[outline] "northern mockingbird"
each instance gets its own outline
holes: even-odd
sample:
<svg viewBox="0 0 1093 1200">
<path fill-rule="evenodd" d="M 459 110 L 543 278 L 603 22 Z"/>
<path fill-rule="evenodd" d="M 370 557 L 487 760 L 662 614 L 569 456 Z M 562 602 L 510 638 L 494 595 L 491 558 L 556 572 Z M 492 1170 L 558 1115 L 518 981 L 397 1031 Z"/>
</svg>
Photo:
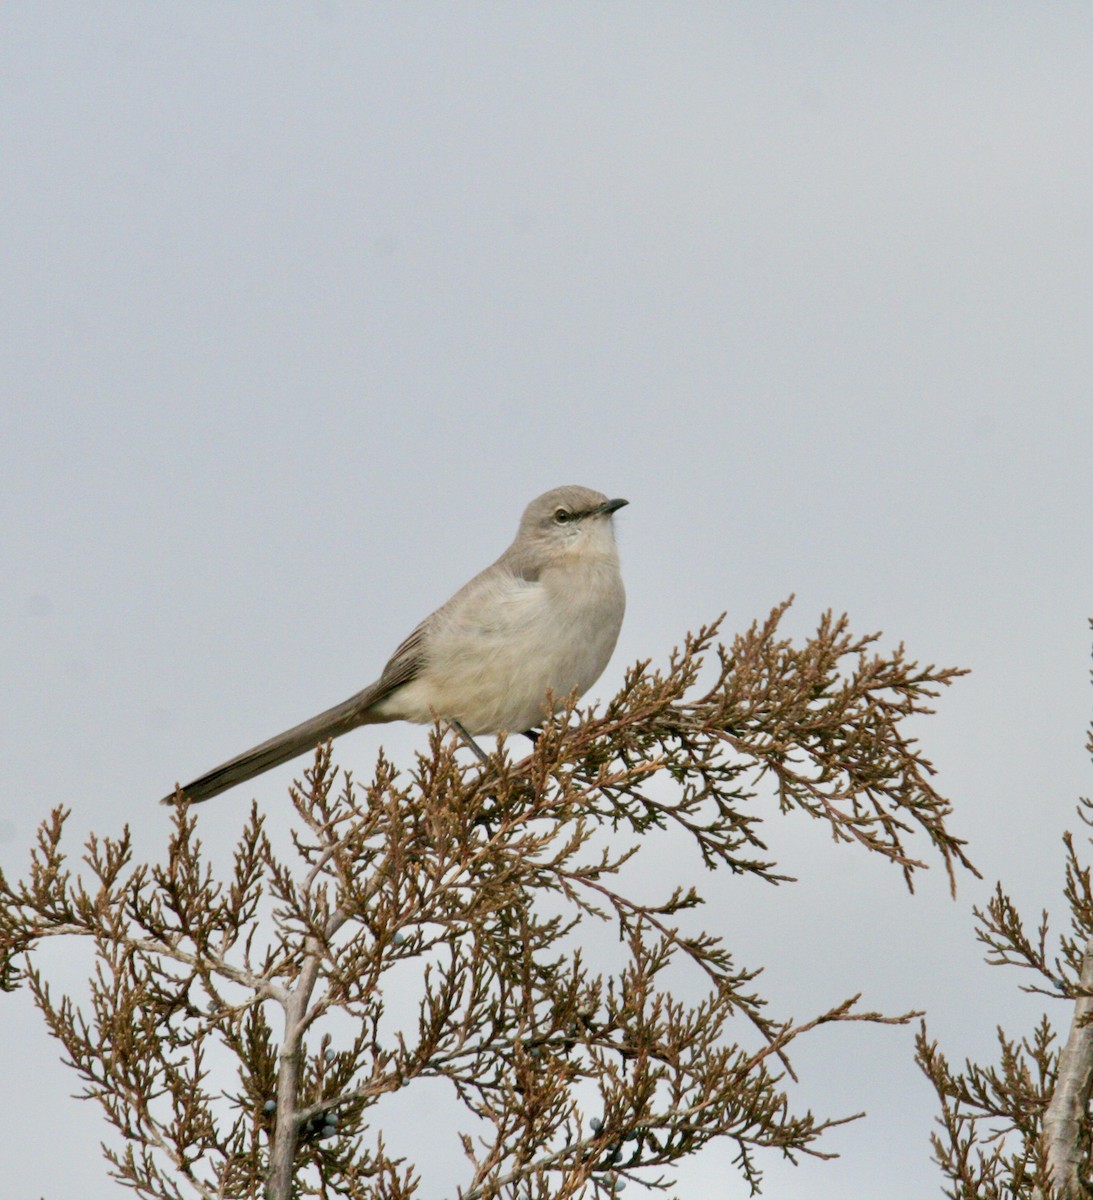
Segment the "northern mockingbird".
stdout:
<svg viewBox="0 0 1093 1200">
<path fill-rule="evenodd" d="M 496 562 L 482 571 L 416 627 L 395 651 L 378 679 L 353 697 L 214 768 L 181 789 L 194 802 L 207 800 L 358 726 L 400 720 L 427 723 L 439 715 L 464 735 L 529 731 L 575 693 L 582 696 L 601 675 L 615 647 L 624 612 L 625 600 L 611 516 L 628 502 L 580 486 L 564 486 L 537 497 L 524 511 L 515 540 Z"/>
</svg>

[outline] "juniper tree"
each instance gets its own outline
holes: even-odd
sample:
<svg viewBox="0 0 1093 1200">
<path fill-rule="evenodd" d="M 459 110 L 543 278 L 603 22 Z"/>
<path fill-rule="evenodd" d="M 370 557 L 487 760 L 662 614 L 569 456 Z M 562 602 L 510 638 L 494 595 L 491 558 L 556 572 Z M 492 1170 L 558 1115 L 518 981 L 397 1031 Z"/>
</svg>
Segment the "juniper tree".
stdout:
<svg viewBox="0 0 1093 1200">
<path fill-rule="evenodd" d="M 916 1042 L 916 1059 L 938 1094 L 941 1110 L 932 1140 L 935 1157 L 947 1181 L 945 1194 L 955 1200 L 1084 1200 L 1093 1192 L 1093 1129 L 1089 1109 L 1093 1080 L 1093 885 L 1089 861 L 1080 854 L 1072 832 L 1064 835 L 1065 861 L 1063 893 L 1070 913 L 1070 929 L 1052 940 L 1046 909 L 1032 930 L 1000 882 L 986 907 L 974 909 L 978 939 L 986 947 L 988 964 L 1021 968 L 1032 978 L 1021 990 L 1050 998 L 1054 1014 L 1069 1024 L 1065 1040 L 1046 1011 L 1030 1034 L 1016 1037 L 998 1029 L 999 1057 L 996 1065 L 983 1065 L 969 1061 L 955 1068 L 923 1025 Z M 1077 809 L 1080 823 L 1093 828 L 1093 802 L 1082 798 Z M 1093 725 L 1086 746 L 1093 757 Z"/>
<path fill-rule="evenodd" d="M 825 1156 L 824 1131 L 854 1116 L 795 1111 L 790 1051 L 821 1023 L 904 1023 L 916 1015 L 862 1011 L 856 995 L 798 1020 L 772 1014 L 757 985 L 758 967 L 738 963 L 721 930 L 697 925 L 700 888 L 680 881 L 652 900 L 637 867 L 662 838 L 683 839 L 706 868 L 783 884 L 767 830 L 778 812 L 803 811 L 835 838 L 891 861 L 909 887 L 931 856 L 954 878 L 970 864 L 909 725 L 960 672 L 919 665 L 828 614 L 800 645 L 780 632 L 787 603 L 724 646 L 715 623 L 688 637 L 663 670 L 639 662 L 603 708 L 565 708 L 525 755 L 503 738 L 482 764 L 439 725 L 410 765 L 400 767 L 381 754 L 367 781 L 338 771 L 324 746 L 290 795 L 296 818 L 290 849 L 277 851 L 254 804 L 226 873 L 215 872 L 199 838 L 199 810 L 179 806 L 162 862 L 136 863 L 129 831 L 89 838 L 79 866 L 70 865 L 62 807 L 41 825 L 24 880 L 0 879 L 0 983 L 29 989 L 71 1066 L 116 1132 L 104 1148 L 113 1176 L 148 1198 L 339 1196 L 388 1200 L 417 1196 L 425 1143 L 416 1158 L 391 1152 L 384 1134 L 384 1099 L 441 1083 L 458 1106 L 465 1170 L 446 1193 L 460 1198 L 613 1196 L 628 1184 L 666 1190 L 680 1161 L 715 1140 L 730 1144 L 742 1179 L 757 1193 L 764 1151 Z M 57 993 L 34 953 L 48 938 L 85 939 L 96 957 L 87 1000 Z M 412 1021 L 390 1010 L 393 980 L 413 978 L 419 998 Z M 618 962 L 606 963 L 591 950 L 604 927 L 617 934 Z M 678 980 L 701 981 L 701 999 L 684 1002 Z"/>
</svg>

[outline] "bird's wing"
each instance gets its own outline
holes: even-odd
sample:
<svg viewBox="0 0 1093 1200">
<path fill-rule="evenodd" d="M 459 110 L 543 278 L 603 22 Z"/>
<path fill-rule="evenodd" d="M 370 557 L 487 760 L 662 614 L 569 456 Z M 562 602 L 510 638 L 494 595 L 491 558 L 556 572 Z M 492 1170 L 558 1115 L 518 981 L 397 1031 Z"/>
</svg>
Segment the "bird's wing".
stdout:
<svg viewBox="0 0 1093 1200">
<path fill-rule="evenodd" d="M 374 693 L 369 698 L 369 704 L 373 704 L 389 696 L 393 691 L 417 677 L 420 673 L 425 661 L 424 646 L 427 621 L 418 625 L 396 649 L 385 666 L 381 675 L 374 686 Z"/>
</svg>

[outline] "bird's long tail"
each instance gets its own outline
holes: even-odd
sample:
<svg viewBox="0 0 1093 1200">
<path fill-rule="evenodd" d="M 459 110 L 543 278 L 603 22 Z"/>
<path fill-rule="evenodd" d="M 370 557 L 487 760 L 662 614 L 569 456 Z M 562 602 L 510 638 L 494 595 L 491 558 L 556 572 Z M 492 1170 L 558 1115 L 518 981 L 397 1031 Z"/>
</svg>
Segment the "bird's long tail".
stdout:
<svg viewBox="0 0 1093 1200">
<path fill-rule="evenodd" d="M 286 762 L 309 750 L 360 725 L 377 719 L 367 711 L 376 698 L 376 689 L 374 685 L 345 701 L 225 762 L 184 786 L 180 789 L 191 802 L 203 802 L 235 786 Z M 162 799 L 162 804 L 174 804 L 177 795 L 173 793 Z"/>
</svg>

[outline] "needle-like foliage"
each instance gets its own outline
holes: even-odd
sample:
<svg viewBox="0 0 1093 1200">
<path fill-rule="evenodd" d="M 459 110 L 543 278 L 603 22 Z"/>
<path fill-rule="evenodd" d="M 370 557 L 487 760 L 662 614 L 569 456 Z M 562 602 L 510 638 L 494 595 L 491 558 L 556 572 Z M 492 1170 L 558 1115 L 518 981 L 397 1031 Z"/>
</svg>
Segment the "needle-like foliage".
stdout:
<svg viewBox="0 0 1093 1200">
<path fill-rule="evenodd" d="M 1063 1020 L 1069 1017 L 1069 1034 L 1062 1040 L 1046 1012 L 1029 1037 L 1011 1037 L 998 1029 L 998 1065 L 983 1066 L 967 1060 L 961 1070 L 953 1066 L 923 1025 L 917 1040 L 917 1061 L 937 1092 L 942 1110 L 932 1140 L 934 1155 L 947 1181 L 945 1194 L 953 1200 L 1085 1200 L 1093 1193 L 1093 1120 L 1089 1114 L 1093 1088 L 1093 889 L 1090 866 L 1081 859 L 1073 835 L 1064 833 L 1065 871 L 1063 894 L 1070 912 L 1070 930 L 1052 941 L 1046 910 L 1032 931 L 1000 883 L 985 909 L 976 908 L 977 936 L 987 949 L 986 962 L 1025 970 L 1033 979 L 1021 990 L 1050 998 L 1057 1017 L 1059 1005 L 1067 1005 Z M 1093 828 L 1093 802 L 1083 798 L 1077 811 L 1083 824 Z M 1093 757 L 1093 725 L 1086 746 Z"/>
<path fill-rule="evenodd" d="M 793 1043 L 823 1022 L 906 1022 L 859 1009 L 854 996 L 797 1020 L 771 1015 L 757 985 L 758 969 L 737 963 L 720 930 L 698 927 L 699 889 L 686 881 L 656 889 L 635 867 L 665 834 L 690 845 L 707 868 L 784 881 L 760 828 L 781 810 L 807 813 L 835 837 L 893 861 L 909 885 L 931 848 L 951 875 L 969 864 L 908 725 L 959 672 L 916 665 L 828 615 L 801 646 L 779 633 L 784 606 L 724 647 L 713 624 L 690 637 L 662 671 L 639 663 L 603 709 L 566 709 L 519 761 L 504 738 L 483 765 L 438 726 L 409 770 L 380 757 L 367 783 L 339 774 L 324 746 L 291 796 L 297 818 L 290 851 L 277 853 L 254 805 L 225 878 L 215 874 L 198 838 L 199 810 L 180 805 L 163 862 L 135 863 L 129 836 L 90 838 L 78 872 L 68 866 L 62 808 L 41 826 L 25 879 L 0 881 L 0 984 L 28 987 L 72 1066 L 117 1131 L 105 1150 L 115 1178 L 156 1200 L 310 1196 L 389 1200 L 415 1197 L 441 1131 L 424 1130 L 415 1156 L 392 1152 L 383 1103 L 395 1094 L 445 1086 L 459 1114 L 465 1169 L 445 1194 L 468 1200 L 613 1196 L 627 1185 L 666 1190 L 677 1163 L 714 1141 L 729 1145 L 740 1176 L 757 1193 L 763 1152 L 823 1155 L 822 1133 L 845 1119 L 794 1111 L 789 1053 Z M 54 992 L 34 952 L 46 938 L 87 939 L 96 958 L 87 1001 Z M 617 935 L 615 960 L 596 952 L 606 927 Z M 417 1012 L 391 1010 L 411 980 Z"/>
</svg>

